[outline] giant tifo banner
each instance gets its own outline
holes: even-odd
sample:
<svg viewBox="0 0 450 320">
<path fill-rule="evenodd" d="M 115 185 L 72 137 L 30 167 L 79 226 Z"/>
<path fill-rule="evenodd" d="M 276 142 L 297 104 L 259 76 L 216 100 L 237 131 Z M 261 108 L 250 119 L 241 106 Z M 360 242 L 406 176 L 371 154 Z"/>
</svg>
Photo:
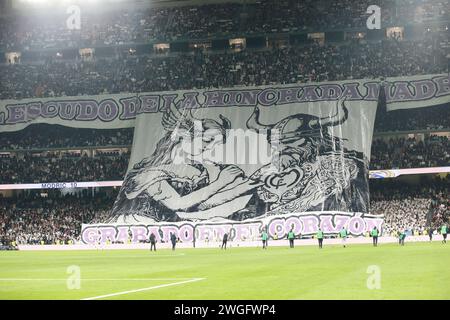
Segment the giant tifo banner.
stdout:
<svg viewBox="0 0 450 320">
<path fill-rule="evenodd" d="M 160 97 L 158 95 L 141 93 L 138 97 L 136 94 L 114 94 L 90 96 L 46 98 L 38 98 L 18 100 L 0 100 L 0 132 L 21 130 L 31 124 L 39 123 L 54 124 L 78 128 L 115 129 L 133 127 L 136 116 L 142 113 L 150 113 L 159 111 L 155 107 L 158 103 L 154 100 Z"/>
<path fill-rule="evenodd" d="M 387 110 L 390 111 L 401 109 L 407 109 L 427 107 L 445 104 L 449 104 L 450 108 L 450 74 L 414 76 L 408 77 L 387 78 L 384 84 L 385 94 L 386 98 Z"/>
<path fill-rule="evenodd" d="M 18 100 L 0 100 L 0 132 L 20 130 L 31 124 L 38 123 L 56 124 L 72 127 L 82 128 L 115 129 L 135 126 L 135 118 L 142 114 L 151 114 L 160 113 L 182 96 L 184 100 L 181 107 L 193 108 L 226 107 L 251 107 L 256 100 L 262 104 L 276 101 L 276 105 L 285 105 L 289 103 L 306 103 L 311 102 L 320 103 L 335 99 L 339 95 L 346 96 L 348 101 L 370 101 L 377 99 L 380 88 L 380 81 L 372 81 L 337 83 L 321 83 L 280 87 L 274 92 L 270 91 L 274 88 L 261 87 L 227 90 L 146 93 L 132 94 L 110 94 L 91 96 L 63 97 L 53 98 L 38 98 Z M 450 102 L 450 83 L 449 74 L 440 74 L 409 77 L 389 78 L 383 81 L 388 111 L 402 109 L 425 107 L 438 105 Z"/>
<path fill-rule="evenodd" d="M 274 237 L 283 238 L 291 228 L 298 235 L 313 235 L 321 228 L 326 234 L 337 233 L 344 225 L 352 235 L 362 235 L 376 226 L 381 230 L 383 218 L 369 215 L 368 171 L 374 121 L 377 107 L 379 84 L 372 82 L 347 82 L 310 84 L 302 86 L 280 86 L 208 91 L 172 92 L 169 96 L 155 94 L 158 112 L 142 113 L 136 116 L 133 146 L 128 171 L 110 214 L 101 224 L 83 225 L 82 238 L 83 243 L 138 241 L 147 240 L 152 232 L 157 239 L 168 241 L 171 232 L 183 241 L 200 241 L 220 238 L 224 232 L 229 233 L 231 240 L 245 240 L 258 238 L 263 229 Z"/>
</svg>

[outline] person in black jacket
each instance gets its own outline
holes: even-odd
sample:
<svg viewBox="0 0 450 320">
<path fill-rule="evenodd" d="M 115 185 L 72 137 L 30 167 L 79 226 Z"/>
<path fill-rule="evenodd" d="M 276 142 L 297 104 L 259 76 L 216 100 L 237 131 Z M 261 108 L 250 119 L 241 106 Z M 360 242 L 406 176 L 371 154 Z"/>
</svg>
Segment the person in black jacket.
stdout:
<svg viewBox="0 0 450 320">
<path fill-rule="evenodd" d="M 176 233 L 170 233 L 170 237 L 172 245 L 172 250 L 175 250 L 176 242 L 177 242 L 177 238 L 175 234 Z"/>
<path fill-rule="evenodd" d="M 151 233 L 150 237 L 149 238 L 151 245 L 150 251 L 152 251 L 154 249 L 155 252 L 156 250 L 156 238 L 154 234 L 155 233 Z"/>
<path fill-rule="evenodd" d="M 432 241 L 433 234 L 434 230 L 431 228 L 429 228 L 428 233 L 430 241 Z"/>
<path fill-rule="evenodd" d="M 226 250 L 227 243 L 228 237 L 228 233 L 225 233 L 223 237 L 223 242 L 221 248 L 221 249 L 225 249 Z"/>
</svg>

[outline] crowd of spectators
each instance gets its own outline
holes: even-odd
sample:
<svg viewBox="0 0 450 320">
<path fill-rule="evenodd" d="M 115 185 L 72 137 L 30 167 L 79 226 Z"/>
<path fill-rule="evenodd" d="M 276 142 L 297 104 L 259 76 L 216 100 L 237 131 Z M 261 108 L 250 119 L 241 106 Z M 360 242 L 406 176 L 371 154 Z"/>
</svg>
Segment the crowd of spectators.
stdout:
<svg viewBox="0 0 450 320">
<path fill-rule="evenodd" d="M 50 149 L 59 148 L 82 147 L 130 146 L 132 143 L 134 128 L 114 129 L 103 129 L 73 128 L 57 125 L 39 124 L 31 125 L 20 131 L 4 132 L 0 134 L 0 150 L 11 150 Z"/>
<path fill-rule="evenodd" d="M 373 201 L 371 204 L 371 209 L 373 214 L 385 214 L 383 232 L 387 235 L 395 235 L 397 232 L 407 230 L 414 230 L 423 233 L 426 229 L 427 215 L 429 211 L 431 203 L 431 199 L 418 197 L 418 198 L 413 197 L 409 198 L 404 198 L 387 200 Z"/>
<path fill-rule="evenodd" d="M 431 208 L 433 214 L 431 223 L 432 227 L 436 229 L 440 227 L 444 224 L 450 224 L 450 205 L 449 190 L 443 190 L 445 191 L 438 192 L 435 197 L 432 201 Z"/>
<path fill-rule="evenodd" d="M 35 183 L 85 181 L 106 181 L 123 180 L 128 165 L 129 157 L 129 153 L 125 153 L 120 155 L 103 155 L 92 157 L 70 154 L 67 156 L 55 155 L 50 153 L 46 155 L 38 154 L 26 154 L 20 157 L 14 156 L 7 156 L 0 157 L 0 183 L 4 184 L 15 183 Z"/>
<path fill-rule="evenodd" d="M 370 166 L 371 169 L 382 169 L 415 168 L 427 167 L 450 166 L 450 142 L 448 138 L 444 136 L 438 136 L 432 135 L 424 138 L 424 141 L 419 141 L 414 138 L 392 138 L 388 140 L 380 139 L 373 140 L 372 145 L 372 150 Z"/>
<path fill-rule="evenodd" d="M 407 230 L 417 234 L 425 234 L 431 230 L 435 231 L 444 223 L 449 223 L 450 209 L 448 198 L 448 194 L 450 194 L 450 175 L 445 178 L 437 178 L 432 181 L 421 181 L 420 183 L 410 184 L 396 179 L 392 181 L 370 181 L 370 194 L 371 196 L 370 209 L 371 214 L 379 214 L 384 215 L 384 225 L 383 232 L 387 235 L 395 235 L 400 231 L 402 232 Z"/>
<path fill-rule="evenodd" d="M 353 79 L 377 79 L 385 77 L 443 73 L 447 71 L 446 48 L 436 45 L 432 39 L 425 38 L 417 41 L 400 41 L 393 39 L 363 43 L 354 41 L 338 44 L 324 44 L 314 43 L 304 46 L 290 46 L 265 50 L 245 50 L 238 52 L 210 52 L 196 51 L 196 53 L 176 54 L 165 56 L 143 55 L 130 55 L 123 57 L 99 58 L 91 61 L 47 59 L 44 63 L 0 65 L 0 99 L 14 99 L 40 97 L 69 96 L 121 93 L 126 92 L 145 92 L 195 89 L 278 84 L 286 84 Z"/>
<path fill-rule="evenodd" d="M 147 8 L 130 6 L 113 10 L 83 10 L 81 30 L 72 30 L 66 27 L 67 16 L 65 13 L 49 12 L 32 16 L 16 15 L 0 18 L 0 47 L 7 50 L 45 48 L 82 48 L 91 46 L 117 45 L 127 43 L 147 43 L 151 41 L 168 41 L 183 38 L 191 39 L 224 36 L 235 36 L 244 34 L 292 32 L 345 29 L 350 28 L 365 28 L 367 20 L 371 14 L 366 11 L 371 4 L 380 6 L 383 27 L 401 24 L 408 24 L 448 18 L 449 0 L 405 0 L 399 4 L 392 0 L 346 0 L 342 1 L 322 0 L 308 0 L 304 1 L 290 0 L 265 0 L 252 2 L 238 3 L 207 4 L 199 6 L 151 7 Z"/>
<path fill-rule="evenodd" d="M 374 130 L 377 132 L 408 131 L 417 130 L 438 130 L 450 128 L 450 103 L 424 108 L 418 108 L 403 110 L 396 110 L 387 112 L 384 110 L 379 108 L 377 111 L 377 117 L 376 117 Z"/>
<path fill-rule="evenodd" d="M 59 194 L 48 197 L 43 197 L 39 193 L 11 198 L 0 198 L 0 244 L 7 245 L 14 241 L 18 244 L 53 244 L 63 242 L 67 244 L 70 240 L 73 243 L 80 240 L 81 225 L 85 223 L 101 221 L 102 217 L 106 215 L 115 199 L 116 193 L 99 193 L 94 196 L 88 194 L 80 195 L 64 195 Z"/>
</svg>

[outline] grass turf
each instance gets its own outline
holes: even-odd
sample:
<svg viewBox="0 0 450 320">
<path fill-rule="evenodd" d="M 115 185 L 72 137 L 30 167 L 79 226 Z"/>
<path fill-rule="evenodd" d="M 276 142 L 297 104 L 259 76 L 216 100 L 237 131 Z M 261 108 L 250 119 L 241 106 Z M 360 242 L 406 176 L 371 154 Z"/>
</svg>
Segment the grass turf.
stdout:
<svg viewBox="0 0 450 320">
<path fill-rule="evenodd" d="M 427 243 L 408 243 L 403 247 L 393 244 L 385 244 L 375 248 L 369 245 L 325 246 L 321 251 L 315 246 L 298 246 L 293 249 L 286 247 L 269 247 L 266 251 L 259 248 L 230 248 L 225 251 L 214 248 L 208 249 L 160 250 L 153 252 L 141 250 L 65 251 L 32 252 L 28 251 L 0 251 L 0 299 L 78 299 L 95 297 L 120 292 L 165 285 L 195 278 L 204 278 L 204 280 L 109 297 L 107 299 L 317 299 L 450 299 L 450 244 L 444 245 L 439 242 Z M 367 272 L 369 265 L 377 265 L 381 273 L 381 289 L 367 289 L 367 281 L 370 276 Z M 81 289 L 68 289 L 67 284 L 68 277 L 67 268 L 72 265 L 80 267 Z"/>
</svg>

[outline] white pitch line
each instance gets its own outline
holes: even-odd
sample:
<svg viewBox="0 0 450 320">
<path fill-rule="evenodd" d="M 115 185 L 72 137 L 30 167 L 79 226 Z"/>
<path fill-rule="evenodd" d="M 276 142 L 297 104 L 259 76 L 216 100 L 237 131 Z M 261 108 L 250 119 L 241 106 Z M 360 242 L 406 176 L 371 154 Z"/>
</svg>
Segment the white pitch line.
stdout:
<svg viewBox="0 0 450 320">
<path fill-rule="evenodd" d="M 187 254 L 185 253 L 181 253 L 177 254 L 158 254 L 145 256 L 146 257 L 144 258 L 151 257 L 151 258 L 158 257 L 175 257 L 184 256 Z M 140 255 L 124 255 L 121 257 L 118 258 L 143 258 L 144 256 Z M 113 252 L 113 250 L 109 251 L 112 252 Z"/>
<path fill-rule="evenodd" d="M 176 254 L 152 254 L 144 257 L 173 257 L 184 256 L 187 254 L 185 253 L 180 253 Z M 140 255 L 125 255 L 124 257 L 128 258 L 129 257 L 138 257 L 142 258 L 144 256 Z"/>
<path fill-rule="evenodd" d="M 134 278 L 130 279 L 116 278 L 104 278 L 100 279 L 92 278 L 84 279 L 82 278 L 79 280 L 84 281 L 168 281 L 185 280 L 189 280 L 193 278 Z M 67 278 L 0 278 L 0 281 L 67 281 Z"/>
<path fill-rule="evenodd" d="M 161 288 L 166 287 L 184 284 L 198 281 L 205 280 L 205 278 L 196 278 L 189 280 L 185 281 L 166 284 L 150 287 L 133 290 L 126 291 L 109 294 L 100 296 L 86 298 L 80 299 L 83 300 L 93 300 L 105 298 L 115 296 L 122 295 L 139 292 L 152 290 Z"/>
</svg>

